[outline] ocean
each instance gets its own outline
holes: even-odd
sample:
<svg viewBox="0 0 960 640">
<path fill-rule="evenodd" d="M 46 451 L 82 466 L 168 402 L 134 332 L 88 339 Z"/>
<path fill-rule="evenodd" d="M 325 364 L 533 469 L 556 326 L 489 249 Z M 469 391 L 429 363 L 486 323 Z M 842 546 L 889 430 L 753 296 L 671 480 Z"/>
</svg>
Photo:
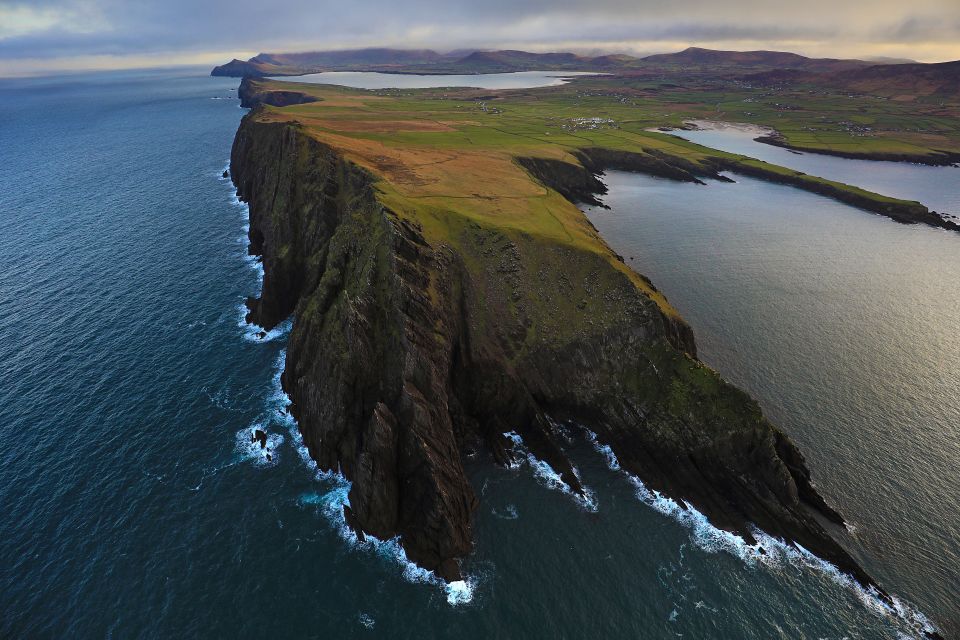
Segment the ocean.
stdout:
<svg viewBox="0 0 960 640">
<path fill-rule="evenodd" d="M 246 255 L 246 210 L 223 174 L 240 117 L 235 80 L 207 77 L 207 69 L 175 69 L 0 80 L 0 260 L 0 435 L 4 444 L 0 469 L 0 638 L 335 637 L 434 638 L 894 638 L 915 636 L 925 624 L 921 610 L 945 626 L 952 573 L 930 573 L 922 557 L 913 575 L 906 560 L 924 546 L 906 534 L 921 517 L 935 556 L 945 552 L 957 496 L 956 402 L 942 395 L 956 384 L 956 238 L 894 224 L 794 190 L 770 185 L 721 213 L 689 207 L 662 208 L 686 186 L 608 174 L 611 210 L 589 214 L 622 254 L 632 250 L 638 270 L 650 276 L 692 322 L 705 360 L 758 396 L 771 417 L 802 444 L 821 488 L 854 522 L 863 560 L 901 600 L 900 611 L 885 605 L 815 559 L 770 540 L 764 555 L 644 489 L 587 439 L 572 433 L 568 447 L 595 501 L 587 505 L 563 492 L 549 469 L 531 459 L 513 469 L 497 468 L 481 455 L 467 465 L 483 506 L 476 516 L 476 551 L 465 563 L 467 583 L 452 588 L 406 562 L 396 543 L 359 544 L 342 526 L 343 480 L 318 472 L 306 455 L 279 387 L 287 326 L 262 338 L 241 320 L 243 299 L 259 290 L 259 265 Z M 839 252 L 836 229 L 826 234 L 810 221 L 828 224 L 834 213 L 849 236 L 865 235 L 854 256 Z M 854 281 L 802 279 L 812 260 L 853 271 Z M 811 220 L 758 206 L 772 198 L 803 198 Z M 269 434 L 269 455 L 249 440 L 258 427 Z M 890 265 L 879 259 L 895 249 L 913 257 Z M 894 314 L 900 323 L 886 333 L 877 313 Z M 651 185 L 665 194 L 659 201 L 637 190 Z M 839 314 L 840 302 L 848 302 L 853 318 Z M 935 496 L 944 511 L 926 508 Z M 871 236 L 890 243 L 870 248 Z M 910 278 L 898 272 L 912 261 Z"/>
</svg>

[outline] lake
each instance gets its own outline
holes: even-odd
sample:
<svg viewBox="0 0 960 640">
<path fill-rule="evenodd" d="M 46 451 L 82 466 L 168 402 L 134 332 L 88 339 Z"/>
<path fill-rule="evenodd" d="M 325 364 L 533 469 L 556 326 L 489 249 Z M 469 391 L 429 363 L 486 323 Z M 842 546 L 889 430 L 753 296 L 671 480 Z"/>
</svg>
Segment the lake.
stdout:
<svg viewBox="0 0 960 640">
<path fill-rule="evenodd" d="M 561 85 L 566 83 L 568 78 L 586 75 L 598 75 L 592 72 L 530 71 L 505 73 L 426 75 L 412 74 L 396 74 L 373 72 L 346 72 L 325 72 L 293 77 L 278 77 L 273 79 L 287 81 L 337 85 L 365 89 L 378 89 L 397 88 L 402 89 L 464 87 L 488 89 L 519 89 Z"/>
</svg>

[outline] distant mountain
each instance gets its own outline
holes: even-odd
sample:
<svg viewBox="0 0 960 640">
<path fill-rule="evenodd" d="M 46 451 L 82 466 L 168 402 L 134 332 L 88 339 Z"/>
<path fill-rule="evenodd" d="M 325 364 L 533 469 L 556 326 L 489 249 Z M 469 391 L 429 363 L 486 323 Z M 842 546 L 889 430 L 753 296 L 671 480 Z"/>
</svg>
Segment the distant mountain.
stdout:
<svg viewBox="0 0 960 640">
<path fill-rule="evenodd" d="M 680 52 L 667 54 L 655 54 L 641 59 L 647 65 L 722 68 L 758 68 L 781 69 L 798 69 L 824 71 L 837 71 L 865 67 L 871 63 L 861 60 L 850 60 L 826 58 L 810 58 L 794 53 L 762 50 L 752 51 L 727 51 L 706 49 L 697 47 L 690 47 Z"/>
<path fill-rule="evenodd" d="M 939 63 L 908 63 L 875 65 L 833 73 L 811 72 L 792 70 L 778 70 L 761 73 L 751 76 L 754 81 L 770 83 L 797 84 L 812 84 L 877 95 L 907 99 L 924 96 L 960 96 L 960 61 Z"/>
<path fill-rule="evenodd" d="M 219 76 L 242 77 L 247 76 L 258 77 L 274 75 L 298 75 L 323 71 L 391 69 L 440 64 L 454 61 L 465 53 L 460 51 L 453 57 L 449 54 L 441 54 L 430 49 L 414 50 L 383 48 L 368 48 L 362 49 L 271 54 L 262 53 L 246 61 L 235 59 L 228 63 L 214 68 L 210 75 Z"/>
<path fill-rule="evenodd" d="M 919 64 L 916 60 L 905 58 L 901 58 L 882 56 L 870 56 L 863 59 L 873 64 L 877 65 L 882 64 Z"/>
<path fill-rule="evenodd" d="M 282 71 L 278 71 L 271 65 L 258 62 L 256 57 L 246 61 L 240 60 L 235 58 L 226 64 L 215 66 L 211 72 L 211 76 L 240 77 L 260 77 L 272 75 L 284 75 Z M 296 73 L 291 73 L 290 75 L 296 75 Z"/>
<path fill-rule="evenodd" d="M 430 49 L 411 50 L 384 48 L 368 48 L 362 49 L 280 54 L 260 54 L 255 58 L 259 61 L 279 66 L 312 66 L 339 67 L 361 65 L 415 65 L 436 63 L 444 60 L 448 57 Z"/>
<path fill-rule="evenodd" d="M 640 60 L 640 59 L 624 54 L 600 55 L 591 59 L 592 63 L 597 65 L 600 68 L 620 67 L 629 66 L 635 66 Z"/>
<path fill-rule="evenodd" d="M 513 71 L 517 70 L 571 68 L 582 69 L 584 65 L 589 63 L 590 58 L 583 58 L 575 54 L 566 52 L 556 53 L 535 53 L 513 50 L 499 50 L 497 51 L 476 51 L 458 60 L 456 65 L 464 68 L 479 71 Z"/>
<path fill-rule="evenodd" d="M 381 48 L 272 54 L 262 53 L 246 61 L 235 60 L 213 69 L 212 75 L 242 77 L 297 75 L 327 71 L 376 71 L 420 73 L 483 73 L 533 70 L 588 71 L 635 74 L 679 73 L 733 77 L 747 77 L 766 82 L 813 82 L 828 86 L 849 86 L 857 90 L 883 89 L 882 84 L 893 82 L 898 90 L 925 95 L 943 90 L 956 92 L 955 63 L 931 64 L 911 63 L 877 64 L 862 60 L 806 57 L 795 53 L 772 51 L 723 51 L 692 47 L 679 52 L 653 55 L 641 58 L 621 54 L 584 56 L 568 52 L 537 53 L 515 50 L 464 50 L 442 53 L 427 49 L 412 50 Z"/>
<path fill-rule="evenodd" d="M 252 77 L 290 75 L 299 75 L 324 71 L 396 71 L 434 73 L 484 73 L 532 70 L 552 70 L 603 71 L 628 69 L 639 64 L 641 59 L 625 55 L 583 56 L 567 52 L 537 53 L 514 50 L 494 50 L 490 51 L 460 50 L 442 54 L 432 50 L 406 50 L 382 48 L 278 54 L 262 53 L 246 61 L 235 59 L 226 64 L 214 67 L 211 76 Z"/>
</svg>

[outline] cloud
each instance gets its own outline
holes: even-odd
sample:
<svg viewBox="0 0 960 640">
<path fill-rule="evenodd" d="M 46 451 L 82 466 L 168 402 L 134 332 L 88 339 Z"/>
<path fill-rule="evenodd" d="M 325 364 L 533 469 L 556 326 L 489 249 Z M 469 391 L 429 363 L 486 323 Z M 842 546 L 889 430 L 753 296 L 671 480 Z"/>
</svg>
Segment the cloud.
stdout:
<svg viewBox="0 0 960 640">
<path fill-rule="evenodd" d="M 97 33 L 109 28 L 94 6 L 86 7 L 80 5 L 74 8 L 66 4 L 60 6 L 39 2 L 25 3 L 0 1 L 0 41 L 40 33 L 55 31 L 74 33 Z"/>
<path fill-rule="evenodd" d="M 370 46 L 431 47 L 442 49 L 473 47 L 584 48 L 636 51 L 669 50 L 690 44 L 735 48 L 754 47 L 792 49 L 819 55 L 904 54 L 913 48 L 923 55 L 960 57 L 960 2 L 953 0 L 850 0 L 841 3 L 834 0 L 573 0 L 403 0 L 273 0 L 154 0 L 0 0 L 0 65 L 11 67 L 24 60 L 61 59 L 79 56 L 199 56 L 215 51 L 279 51 Z"/>
</svg>

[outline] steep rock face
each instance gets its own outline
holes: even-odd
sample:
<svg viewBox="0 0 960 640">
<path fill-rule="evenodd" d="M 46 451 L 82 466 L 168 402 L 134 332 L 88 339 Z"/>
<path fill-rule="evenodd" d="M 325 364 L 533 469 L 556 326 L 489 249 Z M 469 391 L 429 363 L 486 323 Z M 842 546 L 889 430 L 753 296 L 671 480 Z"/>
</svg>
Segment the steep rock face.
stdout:
<svg viewBox="0 0 960 640">
<path fill-rule="evenodd" d="M 273 89 L 268 91 L 264 90 L 261 83 L 249 77 L 244 77 L 239 86 L 238 93 L 243 108 L 253 108 L 262 104 L 280 107 L 297 104 L 317 102 L 317 98 L 298 91 Z"/>
<path fill-rule="evenodd" d="M 263 254 L 265 278 L 262 297 L 250 303 L 250 320 L 270 328 L 296 309 L 296 322 L 290 338 L 283 382 L 309 451 L 322 469 L 340 469 L 353 481 L 348 518 L 360 530 L 386 539 L 400 533 L 411 559 L 452 579 L 458 572 L 454 559 L 471 550 L 470 521 L 476 499 L 465 477 L 448 407 L 448 375 L 459 318 L 434 307 L 428 293 L 432 285 L 440 296 L 450 296 L 450 260 L 428 247 L 415 229 L 392 218 L 377 204 L 369 176 L 288 125 L 250 125 L 249 116 L 236 139 L 230 168 L 241 196 L 251 203 L 251 248 Z"/>
<path fill-rule="evenodd" d="M 263 65 L 258 64 L 254 61 L 243 61 L 238 59 L 234 59 L 229 62 L 215 67 L 211 71 L 211 76 L 230 77 L 261 77 L 269 75 L 270 70 Z"/>
<path fill-rule="evenodd" d="M 558 442 L 550 418 L 588 425 L 615 451 L 624 469 L 641 477 L 648 486 L 697 507 L 715 524 L 751 539 L 752 525 L 800 544 L 866 583 L 872 582 L 813 515 L 843 522 L 813 488 L 803 458 L 791 442 L 764 419 L 756 403 L 696 360 L 692 333 L 684 322 L 664 311 L 604 255 L 451 216 L 448 242 L 429 242 L 417 222 L 388 210 L 379 202 L 374 178 L 292 124 L 260 122 L 257 110 L 245 117 L 234 144 L 230 171 L 241 197 L 250 204 L 250 250 L 263 256 L 265 275 L 262 297 L 250 301 L 250 320 L 269 328 L 294 313 L 283 384 L 311 455 L 322 469 L 340 469 L 353 482 L 347 518 L 356 531 L 384 538 L 398 535 L 411 560 L 449 580 L 460 577 L 459 561 L 472 547 L 471 525 L 477 498 L 464 473 L 461 452 L 486 446 L 500 463 L 512 456 L 503 432 L 517 430 L 533 454 L 549 463 L 576 492 L 583 490 Z M 527 163 L 529 170 L 562 178 L 550 165 Z"/>
</svg>

